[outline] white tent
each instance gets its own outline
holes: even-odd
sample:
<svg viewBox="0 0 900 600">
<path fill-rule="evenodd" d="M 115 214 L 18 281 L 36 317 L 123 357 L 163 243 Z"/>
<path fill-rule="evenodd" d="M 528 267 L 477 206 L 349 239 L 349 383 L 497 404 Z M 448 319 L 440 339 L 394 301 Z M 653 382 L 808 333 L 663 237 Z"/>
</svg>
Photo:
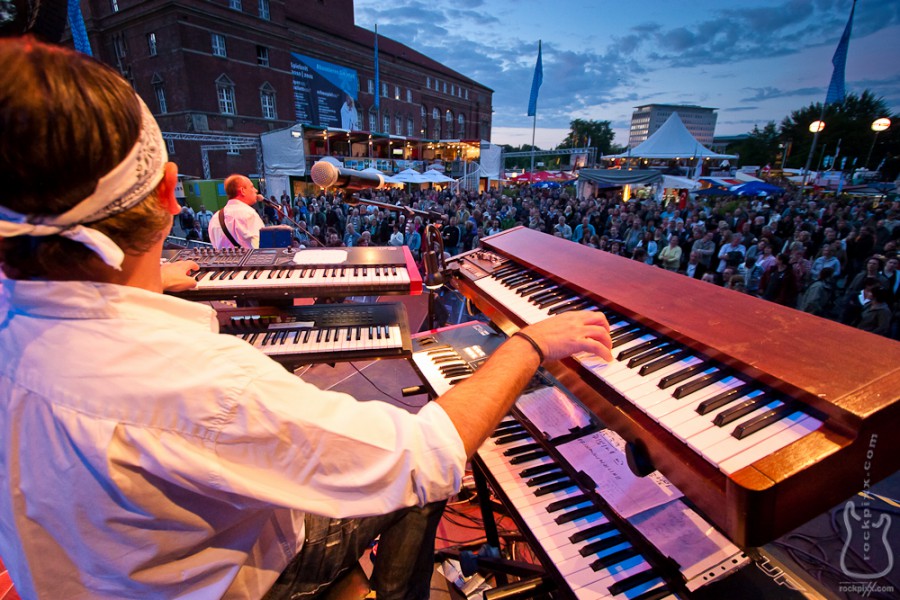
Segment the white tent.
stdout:
<svg viewBox="0 0 900 600">
<path fill-rule="evenodd" d="M 669 159 L 718 158 L 716 159 L 735 158 L 737 156 L 715 153 L 699 143 L 683 124 L 677 112 L 673 112 L 663 125 L 646 140 L 628 152 L 603 158 L 648 158 Z"/>
<path fill-rule="evenodd" d="M 663 175 L 663 180 L 662 187 L 666 189 L 684 189 L 693 190 L 697 189 L 701 186 L 700 182 L 688 178 L 668 175 Z"/>
<path fill-rule="evenodd" d="M 435 169 L 429 169 L 421 176 L 429 182 L 434 183 L 445 183 L 454 182 L 455 180 L 447 176 Z"/>
<path fill-rule="evenodd" d="M 394 183 L 411 183 L 415 184 L 427 183 L 431 182 L 420 173 L 410 168 L 408 168 L 391 177 Z"/>
</svg>

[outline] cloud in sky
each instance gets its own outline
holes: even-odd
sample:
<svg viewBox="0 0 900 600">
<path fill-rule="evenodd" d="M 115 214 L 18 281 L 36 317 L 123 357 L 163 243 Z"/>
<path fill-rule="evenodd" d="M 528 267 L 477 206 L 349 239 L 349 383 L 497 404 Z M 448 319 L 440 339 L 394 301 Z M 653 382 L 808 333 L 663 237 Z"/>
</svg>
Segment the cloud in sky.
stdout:
<svg viewBox="0 0 900 600">
<path fill-rule="evenodd" d="M 562 8 L 536 0 L 463 0 L 452 5 L 414 0 L 396 0 L 388 4 L 374 0 L 355 0 L 357 24 L 390 37 L 493 89 L 493 125 L 495 142 L 506 143 L 498 134 L 531 127 L 526 111 L 539 38 L 543 41 L 544 82 L 538 98 L 538 128 L 563 133 L 548 145 L 558 144 L 573 118 L 610 120 L 617 133 L 616 142 L 624 145 L 633 107 L 653 102 L 699 104 L 720 109 L 718 133 L 726 135 L 747 132 L 755 123 L 778 122 L 792 110 L 823 100 L 832 69 L 830 60 L 850 12 L 851 0 L 765 0 L 763 5 L 723 9 L 720 2 L 697 0 L 687 5 L 658 0 L 612 8 L 591 0 L 572 0 Z M 900 0 L 858 1 L 846 73 L 848 92 L 872 91 L 900 113 Z M 731 122 L 725 115 L 739 112 L 747 118 Z"/>
</svg>

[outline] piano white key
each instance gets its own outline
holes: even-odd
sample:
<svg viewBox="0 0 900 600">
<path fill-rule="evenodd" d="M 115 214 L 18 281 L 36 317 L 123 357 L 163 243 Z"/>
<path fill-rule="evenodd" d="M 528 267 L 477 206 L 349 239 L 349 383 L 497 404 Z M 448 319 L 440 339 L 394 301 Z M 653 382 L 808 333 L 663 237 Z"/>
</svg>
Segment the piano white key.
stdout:
<svg viewBox="0 0 900 600">
<path fill-rule="evenodd" d="M 809 415 L 798 411 L 788 416 L 784 421 L 790 424 L 776 434 L 738 454 L 724 460 L 718 466 L 723 473 L 730 475 L 776 451 L 781 449 L 818 429 L 822 425 L 821 421 Z M 756 433 L 745 439 L 751 440 Z"/>
</svg>

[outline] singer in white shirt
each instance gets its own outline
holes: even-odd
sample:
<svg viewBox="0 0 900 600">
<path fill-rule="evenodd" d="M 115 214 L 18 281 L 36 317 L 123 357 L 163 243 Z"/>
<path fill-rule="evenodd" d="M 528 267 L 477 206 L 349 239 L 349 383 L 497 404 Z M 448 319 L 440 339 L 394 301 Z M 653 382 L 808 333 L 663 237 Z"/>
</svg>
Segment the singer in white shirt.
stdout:
<svg viewBox="0 0 900 600">
<path fill-rule="evenodd" d="M 249 178 L 242 175 L 231 175 L 225 180 L 224 187 L 229 200 L 223 209 L 215 213 L 209 222 L 208 231 L 210 241 L 216 249 L 233 248 L 235 246 L 223 230 L 220 220 L 220 212 L 224 210 L 224 217 L 225 225 L 239 247 L 246 248 L 259 248 L 260 229 L 265 225 L 254 207 L 260 197 L 258 191 Z"/>
</svg>

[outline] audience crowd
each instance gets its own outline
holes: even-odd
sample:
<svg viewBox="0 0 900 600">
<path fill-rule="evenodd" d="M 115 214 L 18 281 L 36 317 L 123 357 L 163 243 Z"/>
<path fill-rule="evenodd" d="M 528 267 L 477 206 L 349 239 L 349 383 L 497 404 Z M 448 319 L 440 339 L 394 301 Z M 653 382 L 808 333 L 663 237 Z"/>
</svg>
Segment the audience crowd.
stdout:
<svg viewBox="0 0 900 600">
<path fill-rule="evenodd" d="M 899 202 L 862 197 L 802 196 L 795 190 L 771 197 L 691 197 L 686 194 L 660 202 L 654 198 L 633 198 L 625 203 L 618 189 L 581 199 L 565 189 L 504 188 L 475 193 L 464 190 L 369 190 L 360 196 L 398 206 L 397 212 L 364 205 L 347 206 L 341 193 L 273 198 L 283 208 L 261 207 L 266 224 L 296 223 L 294 241 L 296 245 L 348 246 L 407 245 L 417 261 L 421 258 L 425 224 L 421 216 L 409 216 L 404 207 L 440 213 L 444 250 L 453 255 L 479 247 L 481 238 L 520 225 L 731 289 L 897 339 L 900 316 L 900 276 L 898 272 Z M 182 227 L 190 232 L 195 216 L 183 214 Z"/>
</svg>

